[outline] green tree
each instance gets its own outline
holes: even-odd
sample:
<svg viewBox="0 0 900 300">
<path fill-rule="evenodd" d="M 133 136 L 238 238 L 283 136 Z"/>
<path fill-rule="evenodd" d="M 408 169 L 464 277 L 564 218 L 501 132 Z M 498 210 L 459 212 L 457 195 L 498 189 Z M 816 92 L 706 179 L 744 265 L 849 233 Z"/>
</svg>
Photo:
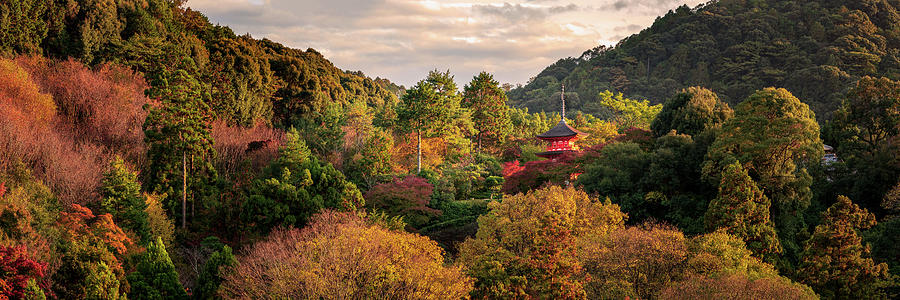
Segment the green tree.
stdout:
<svg viewBox="0 0 900 300">
<path fill-rule="evenodd" d="M 512 129 L 510 118 L 508 113 L 509 109 L 506 103 L 507 100 L 505 92 L 501 89 L 499 82 L 495 81 L 492 75 L 486 72 L 482 72 L 474 77 L 470 83 L 465 86 L 462 99 L 461 107 L 471 110 L 472 114 L 471 116 L 476 132 L 477 148 L 480 152 L 482 148 L 482 143 L 485 138 L 491 138 L 495 141 L 502 141 Z"/>
<path fill-rule="evenodd" d="M 0 5 L 0 52 L 8 52 L 26 54 L 38 54 L 42 52 L 40 47 L 43 40 L 46 36 L 49 28 L 46 16 L 52 5 L 50 2 L 38 0 L 31 0 L 27 1 L 3 1 Z"/>
<path fill-rule="evenodd" d="M 250 186 L 247 200 L 244 205 L 241 215 L 246 222 L 264 233 L 279 225 L 299 227 L 306 225 L 308 218 L 324 208 L 336 209 L 346 211 L 356 211 L 364 206 L 364 201 L 360 192 L 355 185 L 329 163 L 320 161 L 313 155 L 294 129 L 286 134 L 279 158 L 272 162 Z"/>
<path fill-rule="evenodd" d="M 115 221 L 123 228 L 129 230 L 138 236 L 140 241 L 149 242 L 151 231 L 148 215 L 146 211 L 147 207 L 146 197 L 140 191 L 141 187 L 137 179 L 137 174 L 129 169 L 120 157 L 116 157 L 110 164 L 109 170 L 104 175 L 99 190 L 101 198 L 97 213 L 108 213 L 113 215 Z"/>
<path fill-rule="evenodd" d="M 205 264 L 200 274 L 196 297 L 199 299 L 216 299 L 219 287 L 224 280 L 226 270 L 235 267 L 237 261 L 230 247 L 223 244 L 219 250 L 210 255 Z"/>
<path fill-rule="evenodd" d="M 875 264 L 869 256 L 869 247 L 862 244 L 858 231 L 873 227 L 876 223 L 874 215 L 854 204 L 847 197 L 839 196 L 836 202 L 823 213 L 822 224 L 816 226 L 815 231 L 804 247 L 798 274 L 801 281 L 811 286 L 826 299 L 863 299 L 886 298 L 882 291 L 877 288 L 888 278 L 888 269 L 886 263 Z"/>
<path fill-rule="evenodd" d="M 460 97 L 452 76 L 448 71 L 443 73 L 436 70 L 430 72 L 427 78 L 420 81 L 403 95 L 397 110 L 399 120 L 406 131 L 415 133 L 417 140 L 417 173 L 421 173 L 421 138 L 426 137 L 442 136 L 458 112 L 460 104 Z"/>
<path fill-rule="evenodd" d="M 663 136 L 673 129 L 678 133 L 694 136 L 708 129 L 720 126 L 733 115 L 732 109 L 725 103 L 721 101 L 715 93 L 707 89 L 699 87 L 691 87 L 683 90 L 665 102 L 660 112 L 651 124 L 650 128 L 656 137 Z"/>
<path fill-rule="evenodd" d="M 128 275 L 128 280 L 131 285 L 131 292 L 128 296 L 132 299 L 187 299 L 187 294 L 178 279 L 178 275 L 161 239 L 157 237 L 155 241 L 151 242 L 148 246 L 146 252 L 142 254 L 137 265 L 135 272 Z"/>
<path fill-rule="evenodd" d="M 712 231 L 719 229 L 724 229 L 729 233 L 742 239 L 755 256 L 770 262 L 774 261 L 776 257 L 782 250 L 773 225 L 769 219 L 769 213 L 771 203 L 739 163 L 734 163 L 727 166 L 723 172 L 718 195 L 710 204 L 705 216 L 707 230 Z"/>
<path fill-rule="evenodd" d="M 807 105 L 783 89 L 768 88 L 756 92 L 736 108 L 734 117 L 725 122 L 719 135 L 709 149 L 703 168 L 704 177 L 719 183 L 722 170 L 728 165 L 739 161 L 773 203 L 771 213 L 788 262 L 795 262 L 801 247 L 797 243 L 798 236 L 805 227 L 802 214 L 809 205 L 812 194 L 810 188 L 812 178 L 807 171 L 807 166 L 819 163 L 824 154 L 822 142 L 819 137 L 819 128 L 814 115 Z"/>
<path fill-rule="evenodd" d="M 179 69 L 172 72 L 162 70 L 147 93 L 150 97 L 159 101 L 159 105 L 151 109 L 144 123 L 145 141 L 148 145 L 147 155 L 149 163 L 146 183 L 150 190 L 168 196 L 164 204 L 175 216 L 181 215 L 182 227 L 187 227 L 187 207 L 188 197 L 194 202 L 199 198 L 197 194 L 209 186 L 209 181 L 216 176 L 210 160 L 215 155 L 210 134 L 209 122 L 212 118 L 208 104 L 209 95 L 200 83 L 187 71 Z M 192 61 L 185 59 L 183 69 L 194 70 Z M 181 207 L 180 215 L 176 210 Z"/>
<path fill-rule="evenodd" d="M 657 115 L 662 110 L 662 105 L 650 105 L 650 102 L 646 100 L 634 100 L 626 98 L 622 93 L 614 93 L 607 90 L 599 94 L 599 104 L 609 109 L 613 114 L 613 118 L 622 130 L 634 127 L 644 129 L 649 128 L 651 123 Z"/>
</svg>

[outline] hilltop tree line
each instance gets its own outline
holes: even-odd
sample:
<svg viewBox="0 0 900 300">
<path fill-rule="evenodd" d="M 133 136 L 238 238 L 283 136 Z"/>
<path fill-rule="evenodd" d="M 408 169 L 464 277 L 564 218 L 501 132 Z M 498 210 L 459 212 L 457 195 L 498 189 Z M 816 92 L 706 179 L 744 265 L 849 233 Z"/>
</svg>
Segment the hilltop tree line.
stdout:
<svg viewBox="0 0 900 300">
<path fill-rule="evenodd" d="M 820 121 L 829 120 L 840 106 L 842 97 L 863 76 L 885 77 L 900 81 L 900 27 L 900 2 L 893 0 L 851 1 L 722 0 L 705 3 L 693 8 L 682 6 L 656 19 L 650 27 L 623 39 L 613 47 L 600 46 L 586 51 L 580 56 L 562 59 L 547 67 L 525 85 L 510 91 L 509 97 L 513 106 L 526 107 L 533 111 L 552 111 L 559 96 L 560 86 L 565 84 L 571 109 L 604 117 L 610 113 L 597 103 L 599 91 L 607 90 L 623 92 L 627 97 L 649 99 L 654 103 L 662 103 L 673 96 L 681 89 L 693 86 L 704 86 L 715 92 L 727 103 L 734 106 L 757 90 L 769 86 L 784 87 L 810 106 Z"/>
<path fill-rule="evenodd" d="M 582 109 L 566 116 L 511 107 L 504 88 L 487 72 L 480 73 L 460 87 L 449 71 L 434 70 L 409 89 L 335 68 L 314 50 L 296 51 L 269 41 L 237 36 L 179 2 L 149 1 L 0 1 L 4 57 L 0 59 L 0 270 L 0 292 L 13 298 L 111 299 L 314 298 L 679 298 L 896 298 L 900 160 L 900 83 L 887 77 L 862 77 L 836 96 L 840 104 L 830 121 L 820 123 L 814 110 L 786 88 L 753 89 L 737 102 L 704 87 L 673 88 L 663 104 L 638 99 L 613 88 L 595 91 L 597 114 Z M 562 120 L 591 136 L 576 142 L 580 150 L 550 161 L 535 156 L 547 146 L 533 138 Z M 823 163 L 824 141 L 834 146 L 839 161 Z"/>
</svg>

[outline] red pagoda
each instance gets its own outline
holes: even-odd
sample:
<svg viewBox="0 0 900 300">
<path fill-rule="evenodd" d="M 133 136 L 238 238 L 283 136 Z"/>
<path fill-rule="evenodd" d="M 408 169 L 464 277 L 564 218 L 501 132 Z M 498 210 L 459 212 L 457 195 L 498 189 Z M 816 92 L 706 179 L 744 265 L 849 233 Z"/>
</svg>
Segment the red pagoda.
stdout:
<svg viewBox="0 0 900 300">
<path fill-rule="evenodd" d="M 561 97 L 562 108 L 561 111 L 561 119 L 559 123 L 548 131 L 537 136 L 537 138 L 548 142 L 547 151 L 538 153 L 537 156 L 549 159 L 554 160 L 564 153 L 578 150 L 574 144 L 577 140 L 588 136 L 588 134 L 578 131 L 567 124 L 565 120 L 565 110 L 564 85 L 563 87 Z"/>
</svg>

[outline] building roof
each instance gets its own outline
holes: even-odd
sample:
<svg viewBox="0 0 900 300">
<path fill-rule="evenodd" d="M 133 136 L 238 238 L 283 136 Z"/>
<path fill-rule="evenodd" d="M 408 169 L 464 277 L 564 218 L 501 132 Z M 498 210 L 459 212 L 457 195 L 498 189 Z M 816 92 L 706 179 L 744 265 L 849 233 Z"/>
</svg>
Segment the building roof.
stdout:
<svg viewBox="0 0 900 300">
<path fill-rule="evenodd" d="M 588 134 L 579 131 L 573 128 L 566 123 L 563 118 L 557 125 L 546 132 L 537 136 L 539 138 L 553 138 L 575 136 L 587 136 Z"/>
</svg>

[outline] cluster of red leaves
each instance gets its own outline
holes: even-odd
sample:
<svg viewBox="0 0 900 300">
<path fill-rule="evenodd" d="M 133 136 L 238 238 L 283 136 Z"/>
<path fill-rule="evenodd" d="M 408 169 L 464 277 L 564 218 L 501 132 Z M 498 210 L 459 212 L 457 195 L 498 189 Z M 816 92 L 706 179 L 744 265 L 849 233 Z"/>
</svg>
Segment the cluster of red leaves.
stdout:
<svg viewBox="0 0 900 300">
<path fill-rule="evenodd" d="M 139 167 L 143 159 L 144 150 L 142 125 L 145 115 L 142 107 L 148 100 L 143 94 L 146 85 L 140 76 L 123 67 L 104 65 L 92 70 L 73 60 L 62 62 L 33 57 L 21 57 L 14 61 L 0 60 L 0 167 L 21 160 L 58 195 L 63 204 L 84 203 L 97 198 L 96 189 L 105 168 L 114 153 L 118 153 Z"/>
<path fill-rule="evenodd" d="M 502 190 L 504 194 L 515 194 L 522 193 L 547 185 L 564 185 L 576 171 L 577 164 L 575 163 L 578 153 L 565 153 L 554 160 L 541 160 L 528 162 L 520 166 L 517 161 L 513 164 L 507 163 L 504 167 L 504 176 L 505 180 Z"/>
<path fill-rule="evenodd" d="M 507 178 L 514 174 L 524 170 L 526 166 L 519 164 L 521 163 L 517 160 L 513 161 L 509 162 L 503 163 L 503 175 L 506 179 Z"/>
<path fill-rule="evenodd" d="M 427 207 L 434 189 L 432 184 L 423 178 L 415 176 L 408 176 L 400 180 L 395 180 L 392 182 L 376 185 L 365 194 L 365 198 L 369 204 L 377 208 L 396 213 L 419 212 L 430 214 L 438 214 L 440 211 Z"/>
<path fill-rule="evenodd" d="M 211 135 L 217 155 L 216 162 L 216 169 L 224 175 L 239 183 L 245 183 L 252 179 L 256 174 L 278 155 L 278 149 L 284 137 L 284 132 L 270 127 L 264 124 L 258 124 L 252 128 L 248 128 L 237 126 L 230 126 L 223 121 L 216 121 L 211 124 Z"/>
<path fill-rule="evenodd" d="M 48 264 L 33 260 L 28 257 L 28 252 L 24 246 L 0 246 L 0 299 L 24 299 L 24 293 L 28 284 L 28 281 L 33 279 L 40 283 L 46 272 Z"/>
<path fill-rule="evenodd" d="M 0 182 L 0 197 L 3 197 L 5 194 L 7 188 L 6 187 L 4 182 Z"/>
</svg>

